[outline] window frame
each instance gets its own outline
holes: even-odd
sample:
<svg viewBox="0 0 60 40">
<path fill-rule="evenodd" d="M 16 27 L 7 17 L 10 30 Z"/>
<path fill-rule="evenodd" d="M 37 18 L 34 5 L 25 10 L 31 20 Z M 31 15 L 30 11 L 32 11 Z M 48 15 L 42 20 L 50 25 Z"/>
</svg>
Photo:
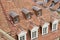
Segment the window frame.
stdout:
<svg viewBox="0 0 60 40">
<path fill-rule="evenodd" d="M 33 39 L 37 37 L 37 31 L 33 31 L 32 33 L 32 37 Z M 36 34 L 34 38 L 33 35 L 35 34 Z"/>
<path fill-rule="evenodd" d="M 42 10 L 38 10 L 40 11 L 37 11 L 37 16 L 42 16 Z"/>
<path fill-rule="evenodd" d="M 55 20 L 52 24 L 52 31 L 56 31 L 58 28 L 58 20 Z M 54 25 L 55 23 L 56 25 L 56 29 L 53 29 Z"/>
<path fill-rule="evenodd" d="M 13 21 L 14 23 L 18 23 L 20 19 L 19 20 L 19 16 L 18 16 L 14 18 L 13 17 Z"/>
<path fill-rule="evenodd" d="M 38 31 L 39 27 L 34 27 L 31 31 L 31 40 L 36 39 L 34 38 L 38 38 Z M 32 32 L 35 32 L 36 30 L 36 37 L 32 38 Z"/>
<path fill-rule="evenodd" d="M 24 37 L 26 36 L 20 36 L 20 40 L 21 40 L 22 37 L 26 38 Z M 24 38 L 24 40 L 25 40 L 25 39 Z"/>
<path fill-rule="evenodd" d="M 27 17 L 25 18 L 30 19 L 31 18 L 31 14 L 29 13 L 28 13 L 24 15 Z"/>
<path fill-rule="evenodd" d="M 45 23 L 42 28 L 42 35 L 44 35 L 48 33 L 48 27 L 49 23 Z M 47 26 L 47 32 L 45 33 L 43 33 L 43 29 L 46 28 Z"/>
<path fill-rule="evenodd" d="M 18 40 L 20 40 L 20 39 L 23 35 L 25 38 L 24 40 L 26 40 L 26 34 L 27 32 L 22 31 L 19 35 L 18 33 Z"/>
</svg>

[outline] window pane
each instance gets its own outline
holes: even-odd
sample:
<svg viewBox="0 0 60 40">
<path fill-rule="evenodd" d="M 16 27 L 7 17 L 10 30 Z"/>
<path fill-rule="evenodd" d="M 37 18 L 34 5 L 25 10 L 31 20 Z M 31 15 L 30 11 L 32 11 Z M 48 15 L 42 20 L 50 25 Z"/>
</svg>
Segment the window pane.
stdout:
<svg viewBox="0 0 60 40">
<path fill-rule="evenodd" d="M 36 14 L 39 16 L 43 15 L 42 14 L 42 12 L 40 11 Z"/>
<path fill-rule="evenodd" d="M 53 25 L 53 30 L 56 30 L 56 24 Z"/>
<path fill-rule="evenodd" d="M 43 34 L 46 34 L 47 32 L 47 27 L 43 28 Z"/>
<path fill-rule="evenodd" d="M 18 23 L 19 19 L 20 18 L 15 18 L 14 21 L 14 23 Z"/>
<path fill-rule="evenodd" d="M 25 36 L 23 36 L 19 38 L 21 39 L 19 40 L 25 40 Z"/>
<path fill-rule="evenodd" d="M 30 17 L 30 14 L 26 14 L 26 16 L 29 20 Z"/>
<path fill-rule="evenodd" d="M 36 31 L 32 32 L 32 38 L 35 38 L 36 36 Z"/>
</svg>

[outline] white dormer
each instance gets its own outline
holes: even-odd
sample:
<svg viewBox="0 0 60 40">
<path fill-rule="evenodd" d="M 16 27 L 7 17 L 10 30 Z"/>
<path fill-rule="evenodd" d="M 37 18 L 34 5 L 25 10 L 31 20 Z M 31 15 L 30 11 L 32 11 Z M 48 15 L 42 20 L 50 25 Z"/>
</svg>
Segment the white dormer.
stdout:
<svg viewBox="0 0 60 40">
<path fill-rule="evenodd" d="M 48 27 L 49 23 L 45 23 L 42 27 L 42 35 L 44 35 L 48 33 Z"/>
<path fill-rule="evenodd" d="M 58 20 L 54 20 L 52 24 L 52 31 L 54 31 L 58 29 Z"/>
<path fill-rule="evenodd" d="M 34 27 L 31 31 L 31 40 L 36 39 L 34 38 L 38 38 L 38 31 L 39 27 L 35 26 Z"/>
<path fill-rule="evenodd" d="M 26 33 L 28 32 L 23 31 L 19 34 L 18 35 L 18 40 L 26 40 Z"/>
</svg>

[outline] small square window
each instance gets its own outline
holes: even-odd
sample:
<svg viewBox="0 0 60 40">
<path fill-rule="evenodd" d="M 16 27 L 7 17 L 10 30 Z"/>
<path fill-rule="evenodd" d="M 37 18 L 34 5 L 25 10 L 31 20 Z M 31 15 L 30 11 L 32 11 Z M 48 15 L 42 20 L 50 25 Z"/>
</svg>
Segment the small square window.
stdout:
<svg viewBox="0 0 60 40">
<path fill-rule="evenodd" d="M 18 23 L 19 22 L 19 18 L 17 17 L 13 19 L 14 23 Z"/>
<path fill-rule="evenodd" d="M 30 14 L 26 14 L 26 18 L 29 19 L 31 18 L 31 15 Z"/>
<path fill-rule="evenodd" d="M 37 16 L 42 16 L 42 11 L 38 11 L 40 12 L 37 12 Z"/>
<path fill-rule="evenodd" d="M 19 40 L 25 40 L 25 36 L 23 36 L 19 38 L 21 39 Z"/>
</svg>

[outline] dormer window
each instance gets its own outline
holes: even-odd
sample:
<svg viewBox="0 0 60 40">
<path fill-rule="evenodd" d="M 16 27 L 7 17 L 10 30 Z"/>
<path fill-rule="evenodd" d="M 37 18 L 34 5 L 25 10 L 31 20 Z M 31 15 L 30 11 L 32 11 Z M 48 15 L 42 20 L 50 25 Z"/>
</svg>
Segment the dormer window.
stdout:
<svg viewBox="0 0 60 40">
<path fill-rule="evenodd" d="M 31 11 L 27 10 L 29 9 L 24 8 L 23 7 L 22 12 L 26 19 L 30 19 L 31 17 Z"/>
<path fill-rule="evenodd" d="M 31 31 L 31 40 L 34 40 L 38 38 L 38 27 L 36 25 Z"/>
<path fill-rule="evenodd" d="M 22 32 L 19 34 L 18 35 L 18 40 L 26 40 L 26 32 L 22 31 L 24 32 Z"/>
<path fill-rule="evenodd" d="M 41 16 L 42 14 L 42 9 L 36 6 L 33 6 L 32 8 L 34 11 L 36 15 L 37 16 Z"/>
<path fill-rule="evenodd" d="M 10 13 L 11 20 L 12 18 L 13 23 L 18 23 L 19 21 L 19 16 L 16 12 L 12 11 Z"/>
<path fill-rule="evenodd" d="M 42 35 L 44 35 L 48 33 L 48 27 L 49 23 L 45 23 L 42 28 Z"/>
<path fill-rule="evenodd" d="M 25 36 L 21 36 L 20 39 L 21 40 L 25 40 Z"/>
<path fill-rule="evenodd" d="M 59 8 L 58 7 L 57 11 L 60 12 L 60 5 Z"/>
<path fill-rule="evenodd" d="M 55 20 L 52 24 L 52 31 L 56 31 L 58 28 L 58 20 Z"/>
<path fill-rule="evenodd" d="M 32 38 L 35 38 L 36 37 L 36 33 L 38 32 L 35 31 L 33 32 L 32 33 Z"/>
</svg>

